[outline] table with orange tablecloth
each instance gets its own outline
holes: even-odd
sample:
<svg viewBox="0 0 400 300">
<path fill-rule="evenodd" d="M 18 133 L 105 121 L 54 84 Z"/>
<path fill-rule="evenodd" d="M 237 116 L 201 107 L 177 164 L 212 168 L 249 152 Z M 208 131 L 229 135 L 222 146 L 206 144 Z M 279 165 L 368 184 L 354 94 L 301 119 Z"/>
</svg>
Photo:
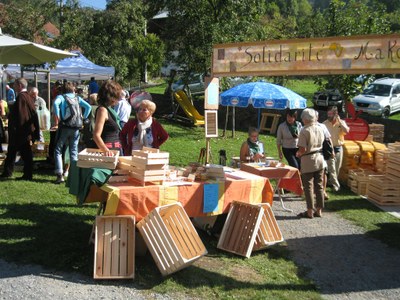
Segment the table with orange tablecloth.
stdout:
<svg viewBox="0 0 400 300">
<path fill-rule="evenodd" d="M 225 180 L 201 182 L 188 182 L 166 183 L 163 185 L 147 184 L 146 186 L 134 185 L 130 182 L 118 183 L 108 183 L 99 188 L 93 186 L 90 191 L 86 202 L 101 201 L 106 201 L 106 206 L 104 215 L 135 215 L 138 222 L 155 208 L 159 206 L 179 201 L 183 206 L 189 217 L 198 217 L 222 214 L 228 212 L 230 202 L 237 200 L 249 203 L 268 203 L 272 204 L 273 198 L 273 189 L 268 179 L 264 177 L 241 171 L 235 171 L 231 173 L 226 173 Z M 204 188 L 206 184 L 218 184 L 218 208 L 214 211 L 210 213 L 203 213 Z"/>
<path fill-rule="evenodd" d="M 283 200 L 281 194 L 281 188 L 292 192 L 300 196 L 303 194 L 303 188 L 300 173 L 298 169 L 290 166 L 268 167 L 260 163 L 242 163 L 240 169 L 247 172 L 268 178 L 277 180 L 276 189 L 283 209 L 288 211 L 292 211 L 284 206 Z"/>
</svg>

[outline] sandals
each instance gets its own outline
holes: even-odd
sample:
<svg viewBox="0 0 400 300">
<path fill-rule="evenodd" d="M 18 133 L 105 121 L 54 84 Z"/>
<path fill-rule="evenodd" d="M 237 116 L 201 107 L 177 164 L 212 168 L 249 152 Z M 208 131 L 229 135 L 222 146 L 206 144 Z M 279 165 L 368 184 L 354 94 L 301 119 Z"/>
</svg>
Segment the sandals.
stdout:
<svg viewBox="0 0 400 300">
<path fill-rule="evenodd" d="M 304 211 L 304 212 L 298 214 L 297 216 L 301 218 L 305 218 L 312 219 L 313 217 L 314 216 L 309 216 L 307 212 L 308 211 Z"/>
<path fill-rule="evenodd" d="M 322 218 L 322 215 L 319 213 L 316 212 L 316 210 L 313 214 L 314 217 L 317 217 Z"/>
</svg>

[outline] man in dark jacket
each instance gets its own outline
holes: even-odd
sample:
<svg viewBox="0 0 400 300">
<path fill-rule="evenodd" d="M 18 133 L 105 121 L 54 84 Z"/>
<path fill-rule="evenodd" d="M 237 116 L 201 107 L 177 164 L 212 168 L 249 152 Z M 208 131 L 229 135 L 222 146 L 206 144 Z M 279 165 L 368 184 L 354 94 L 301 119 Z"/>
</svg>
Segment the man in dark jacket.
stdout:
<svg viewBox="0 0 400 300">
<path fill-rule="evenodd" d="M 23 78 L 18 78 L 14 83 L 14 89 L 18 94 L 15 103 L 10 110 L 9 115 L 9 122 L 8 126 L 9 136 L 9 142 L 8 146 L 7 157 L 5 161 L 4 170 L 1 176 L 4 178 L 11 177 L 14 170 L 15 161 L 18 150 L 24 163 L 23 176 L 16 179 L 19 180 L 32 180 L 33 166 L 33 156 L 31 146 L 34 141 L 39 139 L 39 129 L 38 117 L 35 108 L 33 99 L 27 91 L 27 81 Z"/>
</svg>

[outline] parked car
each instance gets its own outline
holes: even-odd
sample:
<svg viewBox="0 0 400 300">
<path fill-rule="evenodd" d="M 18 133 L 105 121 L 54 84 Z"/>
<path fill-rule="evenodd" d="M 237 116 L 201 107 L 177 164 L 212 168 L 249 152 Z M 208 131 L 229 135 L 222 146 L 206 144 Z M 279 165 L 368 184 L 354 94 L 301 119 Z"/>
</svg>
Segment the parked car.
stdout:
<svg viewBox="0 0 400 300">
<path fill-rule="evenodd" d="M 204 74 L 195 73 L 197 74 L 192 74 L 188 76 L 188 86 L 192 95 L 200 94 L 204 94 L 205 87 L 204 82 Z M 179 91 L 180 90 L 184 90 L 184 77 L 181 77 L 171 85 L 171 88 L 173 92 Z"/>
<path fill-rule="evenodd" d="M 314 93 L 312 101 L 315 109 L 326 109 L 331 106 L 337 106 L 339 111 L 340 112 L 344 112 L 346 108 L 345 103 L 345 101 L 343 95 L 336 89 L 326 89 L 328 90 L 316 92 Z"/>
<path fill-rule="evenodd" d="M 361 110 L 365 113 L 372 115 L 380 116 L 383 118 L 388 118 L 391 114 L 395 112 L 400 111 L 400 79 L 390 78 L 382 78 L 376 80 L 370 84 L 365 88 L 361 94 L 353 98 L 353 103 L 357 112 Z"/>
</svg>

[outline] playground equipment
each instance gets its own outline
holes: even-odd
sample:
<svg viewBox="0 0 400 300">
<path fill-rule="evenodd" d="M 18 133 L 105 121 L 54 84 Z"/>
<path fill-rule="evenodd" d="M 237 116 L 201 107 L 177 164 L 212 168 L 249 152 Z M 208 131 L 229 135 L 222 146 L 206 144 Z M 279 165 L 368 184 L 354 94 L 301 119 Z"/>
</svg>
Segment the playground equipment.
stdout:
<svg viewBox="0 0 400 300">
<path fill-rule="evenodd" d="M 200 114 L 189 99 L 185 92 L 181 90 L 178 91 L 173 93 L 173 96 L 175 100 L 180 106 L 189 119 L 197 126 L 204 125 L 205 123 L 204 116 Z"/>
</svg>

